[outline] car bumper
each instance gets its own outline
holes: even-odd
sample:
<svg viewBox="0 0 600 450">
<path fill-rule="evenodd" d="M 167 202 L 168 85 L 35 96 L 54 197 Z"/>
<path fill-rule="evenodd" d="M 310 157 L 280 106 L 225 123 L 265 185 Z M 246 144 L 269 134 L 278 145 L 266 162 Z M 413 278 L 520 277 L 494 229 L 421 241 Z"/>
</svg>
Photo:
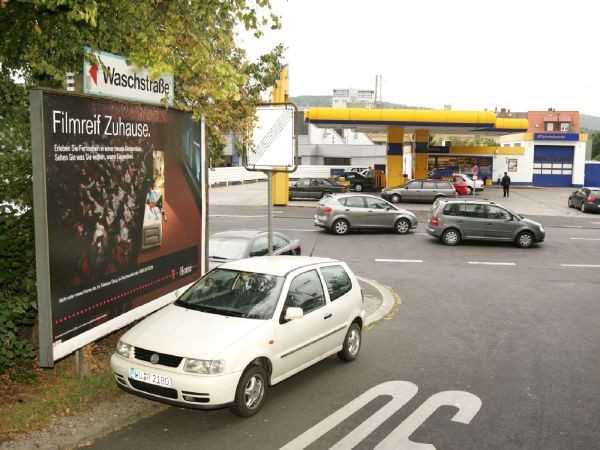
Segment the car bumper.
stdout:
<svg viewBox="0 0 600 450">
<path fill-rule="evenodd" d="M 196 409 L 214 409 L 230 405 L 234 401 L 236 388 L 242 372 L 236 372 L 218 375 L 203 375 L 177 372 L 177 369 L 167 370 L 156 365 L 144 364 L 138 360 L 124 358 L 114 353 L 111 358 L 111 367 L 118 386 L 123 389 L 135 395 L 164 403 Z M 132 379 L 129 375 L 132 368 L 142 370 L 163 377 L 170 377 L 171 383 L 169 387 L 164 387 Z"/>
<path fill-rule="evenodd" d="M 434 228 L 427 225 L 426 228 L 426 232 L 430 235 L 437 238 L 441 237 L 442 231 L 440 228 Z"/>
<path fill-rule="evenodd" d="M 314 225 L 323 228 L 330 228 L 331 226 L 331 221 L 329 216 L 321 215 L 314 215 Z"/>
<path fill-rule="evenodd" d="M 584 202 L 586 211 L 600 211 L 600 204 Z"/>
</svg>

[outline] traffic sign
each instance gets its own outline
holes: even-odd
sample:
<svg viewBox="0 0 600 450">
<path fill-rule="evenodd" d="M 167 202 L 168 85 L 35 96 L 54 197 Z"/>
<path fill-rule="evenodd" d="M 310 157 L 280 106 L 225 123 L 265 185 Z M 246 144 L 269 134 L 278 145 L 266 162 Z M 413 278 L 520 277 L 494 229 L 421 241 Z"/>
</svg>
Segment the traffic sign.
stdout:
<svg viewBox="0 0 600 450">
<path fill-rule="evenodd" d="M 478 166 L 476 165 L 475 164 L 472 168 L 472 172 L 474 175 L 478 175 L 480 170 Z"/>
</svg>

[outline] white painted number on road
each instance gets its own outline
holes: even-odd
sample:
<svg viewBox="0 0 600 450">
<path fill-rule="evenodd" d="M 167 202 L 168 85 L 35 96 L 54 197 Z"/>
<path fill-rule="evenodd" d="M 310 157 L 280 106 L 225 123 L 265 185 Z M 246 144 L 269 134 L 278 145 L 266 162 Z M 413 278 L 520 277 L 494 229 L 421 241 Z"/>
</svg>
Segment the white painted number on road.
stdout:
<svg viewBox="0 0 600 450">
<path fill-rule="evenodd" d="M 417 393 L 418 388 L 415 384 L 405 381 L 389 381 L 373 387 L 296 438 L 280 450 L 299 450 L 307 447 L 379 396 L 391 396 L 391 400 L 333 446 L 332 449 L 339 450 L 352 449 L 407 403 Z M 452 406 L 457 407 L 458 411 L 451 420 L 457 422 L 468 424 L 478 412 L 482 403 L 478 397 L 470 393 L 462 391 L 446 391 L 431 396 L 381 442 L 376 449 L 391 449 L 432 450 L 436 448 L 430 444 L 415 443 L 409 440 L 409 436 L 435 412 L 441 406 Z"/>
</svg>

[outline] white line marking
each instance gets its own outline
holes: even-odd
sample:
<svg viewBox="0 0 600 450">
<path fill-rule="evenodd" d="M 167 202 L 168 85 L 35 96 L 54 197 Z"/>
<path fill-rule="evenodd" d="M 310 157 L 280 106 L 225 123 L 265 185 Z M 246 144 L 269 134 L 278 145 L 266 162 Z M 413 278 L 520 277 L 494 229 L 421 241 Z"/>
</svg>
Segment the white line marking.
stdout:
<svg viewBox="0 0 600 450">
<path fill-rule="evenodd" d="M 600 238 L 580 238 L 572 237 L 571 240 L 583 240 L 596 241 L 600 241 Z"/>
<path fill-rule="evenodd" d="M 556 227 L 563 228 L 583 228 L 583 226 L 566 225 L 560 225 Z"/>
<path fill-rule="evenodd" d="M 490 265 L 509 266 L 515 266 L 516 264 L 517 263 L 507 262 L 468 262 L 468 264 L 477 265 Z"/>
<path fill-rule="evenodd" d="M 600 225 L 600 222 L 590 222 L 593 224 Z"/>
<path fill-rule="evenodd" d="M 429 234 L 427 233 L 417 232 L 413 234 L 416 234 L 414 235 L 429 236 Z"/>
<path fill-rule="evenodd" d="M 600 265 L 588 264 L 590 265 L 582 264 L 561 264 L 562 267 L 569 267 L 588 268 L 600 268 Z"/>
<path fill-rule="evenodd" d="M 416 260 L 398 259 L 375 259 L 376 262 L 394 262 L 413 263 L 421 263 L 424 261 L 422 260 Z"/>
<path fill-rule="evenodd" d="M 276 232 L 277 231 L 292 231 L 311 232 L 319 232 L 322 230 L 320 229 L 297 229 L 293 228 L 289 229 L 281 228 L 277 228 Z"/>
</svg>

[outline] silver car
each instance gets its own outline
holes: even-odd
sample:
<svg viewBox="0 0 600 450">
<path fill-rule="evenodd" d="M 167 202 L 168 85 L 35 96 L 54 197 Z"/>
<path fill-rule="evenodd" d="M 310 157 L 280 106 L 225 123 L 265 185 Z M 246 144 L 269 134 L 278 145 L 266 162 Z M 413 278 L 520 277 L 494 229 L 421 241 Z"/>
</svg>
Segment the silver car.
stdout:
<svg viewBox="0 0 600 450">
<path fill-rule="evenodd" d="M 382 189 L 381 196 L 385 199 L 393 203 L 404 202 L 432 202 L 440 198 L 444 198 L 448 197 L 453 198 L 458 195 L 453 185 L 449 181 L 433 179 L 415 179 L 409 181 L 402 186 L 396 188 Z"/>
<path fill-rule="evenodd" d="M 494 202 L 485 200 L 440 200 L 432 205 L 426 229 L 428 234 L 439 239 L 446 245 L 457 245 L 462 240 L 488 240 L 514 242 L 518 247 L 529 248 L 545 239 L 545 231 L 541 223 L 526 218 Z"/>
<path fill-rule="evenodd" d="M 407 210 L 394 206 L 382 198 L 372 195 L 350 193 L 346 194 L 335 194 L 324 198 L 319 202 L 314 219 L 315 226 L 327 229 L 338 235 L 346 234 L 352 229 L 391 229 L 400 234 L 405 234 L 417 227 L 418 222 L 415 214 Z"/>
</svg>

